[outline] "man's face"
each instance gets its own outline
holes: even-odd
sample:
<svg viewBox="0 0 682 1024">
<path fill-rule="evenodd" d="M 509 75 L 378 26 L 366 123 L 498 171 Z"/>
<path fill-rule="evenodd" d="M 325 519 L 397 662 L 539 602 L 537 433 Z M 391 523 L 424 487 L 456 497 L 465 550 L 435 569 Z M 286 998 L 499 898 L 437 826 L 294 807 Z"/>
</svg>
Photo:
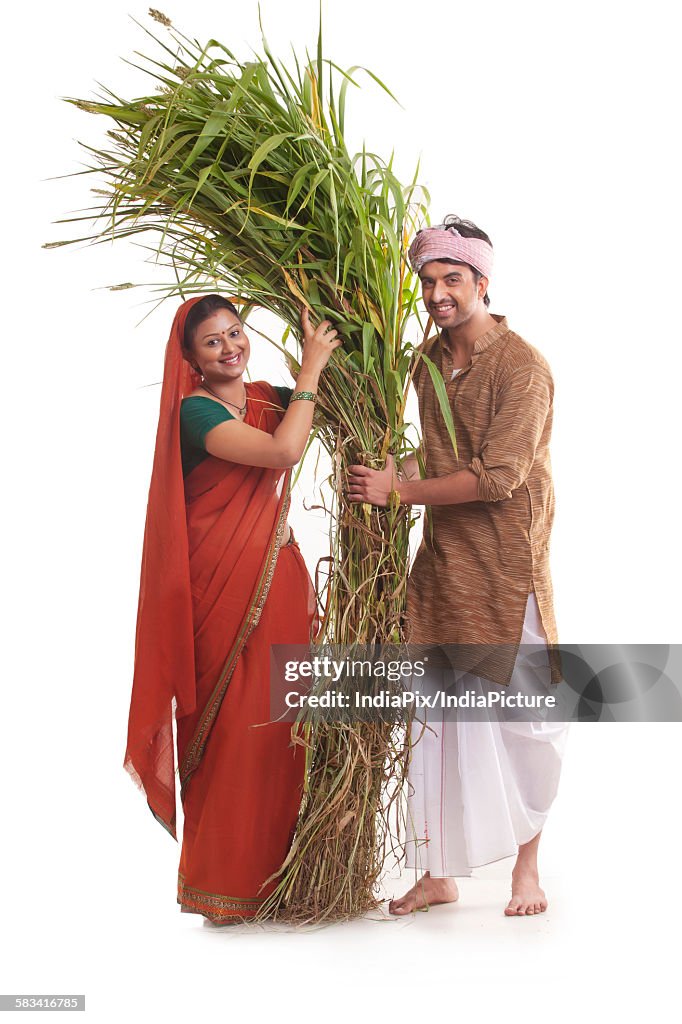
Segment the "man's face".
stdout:
<svg viewBox="0 0 682 1024">
<path fill-rule="evenodd" d="M 486 291 L 488 280 L 483 276 L 477 283 L 469 265 L 447 263 L 435 260 L 424 264 L 419 273 L 425 307 L 437 326 L 442 329 L 454 328 L 468 321 L 476 311 Z"/>
</svg>

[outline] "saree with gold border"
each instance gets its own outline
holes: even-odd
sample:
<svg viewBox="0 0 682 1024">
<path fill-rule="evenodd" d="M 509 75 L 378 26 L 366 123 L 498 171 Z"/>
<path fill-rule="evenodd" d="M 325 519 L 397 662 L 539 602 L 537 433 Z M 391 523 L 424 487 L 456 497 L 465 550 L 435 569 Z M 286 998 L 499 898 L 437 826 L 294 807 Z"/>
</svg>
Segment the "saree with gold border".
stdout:
<svg viewBox="0 0 682 1024">
<path fill-rule="evenodd" d="M 199 913 L 214 921 L 253 916 L 275 883 L 263 888 L 264 881 L 280 866 L 288 851 L 300 806 L 305 758 L 303 748 L 291 743 L 291 724 L 270 721 L 270 646 L 274 643 L 308 643 L 315 616 L 315 597 L 306 566 L 296 543 L 281 547 L 289 503 L 289 471 L 237 465 L 208 455 L 183 481 L 180 450 L 179 402 L 196 387 L 196 377 L 182 357 L 180 344 L 186 313 L 196 299 L 185 302 L 176 315 L 166 355 L 159 425 L 145 531 L 136 642 L 136 657 L 125 766 L 147 797 L 152 814 L 176 837 L 174 712 L 177 729 L 177 759 L 184 819 L 177 897 L 183 911 Z M 272 434 L 284 412 L 273 386 L 260 382 L 247 385 L 248 409 L 245 422 Z"/>
</svg>

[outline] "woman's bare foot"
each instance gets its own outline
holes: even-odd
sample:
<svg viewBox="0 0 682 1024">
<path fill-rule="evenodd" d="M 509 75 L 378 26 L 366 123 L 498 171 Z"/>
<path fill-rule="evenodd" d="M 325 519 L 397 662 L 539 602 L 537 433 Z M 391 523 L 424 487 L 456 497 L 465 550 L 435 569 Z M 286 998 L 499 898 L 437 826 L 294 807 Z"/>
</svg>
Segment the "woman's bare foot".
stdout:
<svg viewBox="0 0 682 1024">
<path fill-rule="evenodd" d="M 427 870 L 421 879 L 403 896 L 399 899 L 389 901 L 389 913 L 398 916 L 405 915 L 434 905 L 455 902 L 459 895 L 457 885 L 453 878 L 432 878 Z"/>
<path fill-rule="evenodd" d="M 532 915 L 543 912 L 547 909 L 548 903 L 544 892 L 539 885 L 539 880 L 537 872 L 527 871 L 518 872 L 512 871 L 512 896 L 504 912 L 506 916 Z"/>
</svg>

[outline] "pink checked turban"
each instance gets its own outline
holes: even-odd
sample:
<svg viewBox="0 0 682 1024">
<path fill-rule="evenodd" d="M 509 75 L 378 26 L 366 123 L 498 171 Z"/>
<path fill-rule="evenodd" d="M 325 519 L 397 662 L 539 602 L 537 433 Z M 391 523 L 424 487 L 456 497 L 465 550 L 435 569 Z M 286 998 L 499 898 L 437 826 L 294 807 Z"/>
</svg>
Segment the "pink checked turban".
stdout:
<svg viewBox="0 0 682 1024">
<path fill-rule="evenodd" d="M 493 261 L 493 251 L 491 246 L 482 239 L 461 236 L 455 226 L 449 227 L 438 226 L 424 229 L 418 232 L 409 249 L 408 256 L 414 272 L 418 274 L 424 264 L 432 260 L 449 259 L 469 264 L 487 278 L 490 278 Z"/>
</svg>

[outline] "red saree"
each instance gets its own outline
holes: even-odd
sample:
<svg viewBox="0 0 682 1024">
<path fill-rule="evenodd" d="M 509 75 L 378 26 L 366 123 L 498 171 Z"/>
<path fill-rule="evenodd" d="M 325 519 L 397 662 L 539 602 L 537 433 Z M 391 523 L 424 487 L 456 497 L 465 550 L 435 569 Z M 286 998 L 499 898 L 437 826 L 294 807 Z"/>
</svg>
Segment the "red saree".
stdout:
<svg viewBox="0 0 682 1024">
<path fill-rule="evenodd" d="M 136 659 L 125 766 L 145 793 L 154 816 L 175 836 L 175 754 L 172 735 L 172 714 L 174 705 L 184 824 L 177 897 L 183 911 L 200 913 L 215 921 L 252 916 L 274 885 L 262 889 L 262 883 L 281 865 L 290 844 L 300 802 L 304 763 L 304 749 L 291 745 L 289 723 L 269 723 L 270 644 L 308 642 L 315 611 L 314 592 L 297 544 L 280 547 L 289 504 L 289 471 L 242 466 L 209 456 L 182 479 L 179 433 L 179 403 L 197 384 L 181 354 L 180 341 L 187 312 L 196 299 L 185 302 L 176 315 L 166 354 L 160 416 L 145 533 L 136 644 Z M 276 391 L 262 382 L 246 385 L 249 400 L 246 423 L 272 433 L 283 416 Z"/>
</svg>

